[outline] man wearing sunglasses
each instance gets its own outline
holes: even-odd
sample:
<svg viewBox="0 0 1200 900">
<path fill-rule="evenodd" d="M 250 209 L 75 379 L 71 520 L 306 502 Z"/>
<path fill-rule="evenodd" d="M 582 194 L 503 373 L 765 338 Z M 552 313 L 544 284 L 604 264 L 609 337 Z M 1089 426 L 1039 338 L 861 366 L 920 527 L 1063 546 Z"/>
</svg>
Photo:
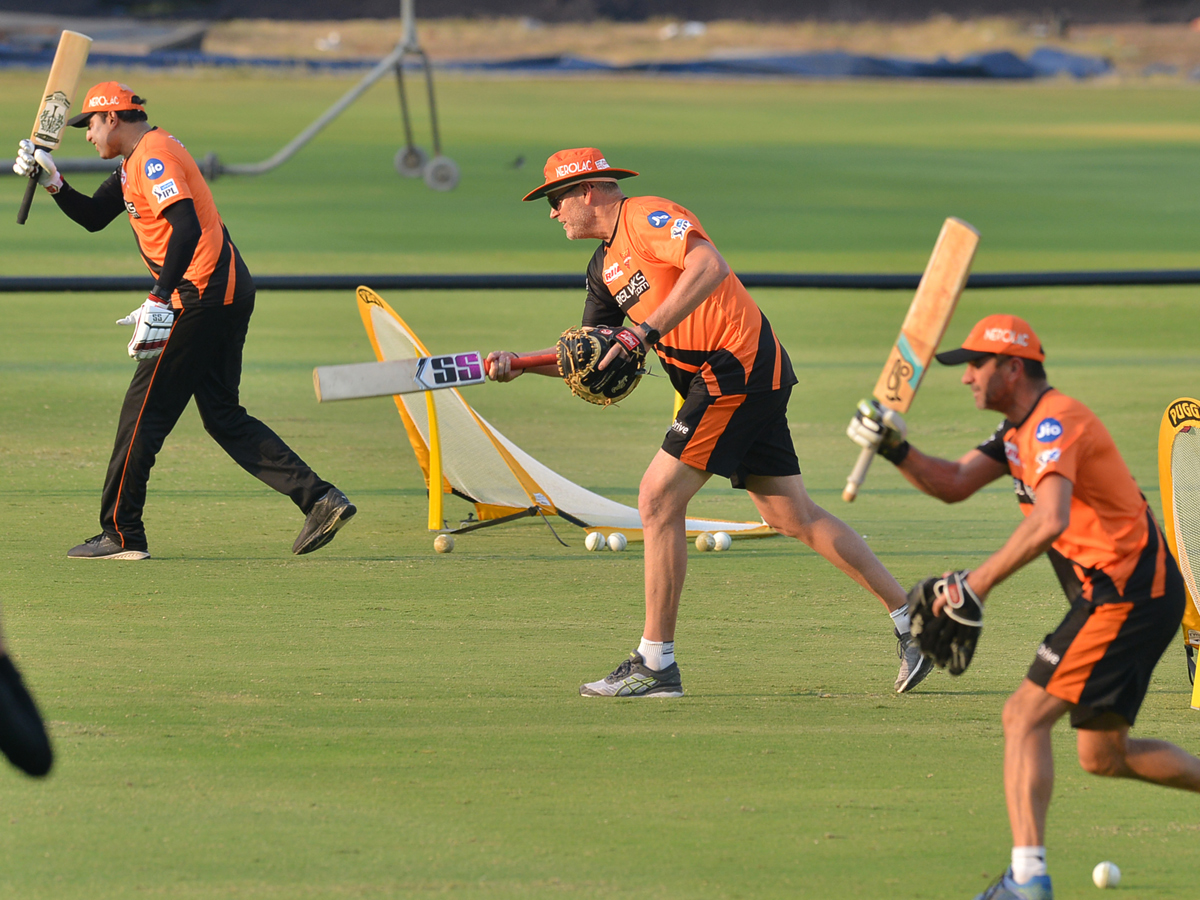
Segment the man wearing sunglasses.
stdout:
<svg viewBox="0 0 1200 900">
<path fill-rule="evenodd" d="M 683 404 L 641 482 L 638 505 L 645 539 L 645 625 L 638 649 L 608 676 L 579 688 L 583 696 L 683 696 L 682 679 L 673 655 L 676 620 L 687 566 L 686 513 L 689 501 L 713 474 L 729 478 L 734 487 L 747 490 L 768 525 L 812 547 L 884 604 L 899 642 L 901 666 L 894 688 L 906 693 L 924 678 L 930 667 L 910 637 L 905 592 L 855 531 L 811 501 L 805 490 L 785 413 L 792 386 L 797 382 L 789 358 L 767 320 L 690 211 L 662 197 L 625 197 L 616 183 L 638 173 L 611 167 L 598 149 L 580 148 L 557 152 L 545 163 L 544 182 L 523 199 L 548 198 L 551 219 L 560 223 L 568 239 L 601 240 L 588 268 L 583 325 L 622 328 L 627 317 L 634 323 L 627 336 L 656 352 Z M 521 373 L 510 365 L 516 354 L 500 350 L 487 356 L 489 378 L 508 382 Z M 555 365 L 528 370 L 558 377 Z M 616 346 L 605 362 L 624 350 Z"/>
</svg>

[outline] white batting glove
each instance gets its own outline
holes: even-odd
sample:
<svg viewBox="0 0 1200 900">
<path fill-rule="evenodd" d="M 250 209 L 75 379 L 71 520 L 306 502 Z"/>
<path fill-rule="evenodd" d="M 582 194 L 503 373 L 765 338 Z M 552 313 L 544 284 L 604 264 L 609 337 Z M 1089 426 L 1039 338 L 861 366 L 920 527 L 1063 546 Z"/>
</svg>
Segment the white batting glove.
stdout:
<svg viewBox="0 0 1200 900">
<path fill-rule="evenodd" d="M 847 429 L 847 435 L 860 446 L 890 458 L 905 443 L 907 430 L 905 421 L 899 413 L 882 405 L 874 399 L 859 401 L 856 412 Z"/>
<path fill-rule="evenodd" d="M 18 154 L 12 169 L 18 176 L 27 177 L 37 168 L 38 172 L 37 182 L 51 193 L 57 193 L 63 185 L 63 181 L 50 152 L 35 146 L 31 140 L 25 138 L 19 142 Z"/>
<path fill-rule="evenodd" d="M 167 343 L 175 317 L 174 310 L 152 295 L 139 307 L 122 319 L 117 320 L 116 325 L 135 325 L 134 334 L 128 345 L 129 357 L 141 360 L 154 358 L 161 354 Z"/>
</svg>

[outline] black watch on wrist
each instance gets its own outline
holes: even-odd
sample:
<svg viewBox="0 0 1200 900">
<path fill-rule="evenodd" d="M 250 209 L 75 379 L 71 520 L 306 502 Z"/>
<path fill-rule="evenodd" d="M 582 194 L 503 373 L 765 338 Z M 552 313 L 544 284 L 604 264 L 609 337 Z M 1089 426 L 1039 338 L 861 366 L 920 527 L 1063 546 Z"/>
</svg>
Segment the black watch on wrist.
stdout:
<svg viewBox="0 0 1200 900">
<path fill-rule="evenodd" d="M 163 289 L 156 284 L 151 290 L 149 294 L 160 300 L 161 302 L 170 304 L 171 294 L 169 293 L 164 294 Z"/>
<path fill-rule="evenodd" d="M 657 330 L 642 323 L 642 327 L 646 329 L 644 337 L 644 342 L 652 346 L 658 343 L 661 337 L 660 332 Z"/>
</svg>

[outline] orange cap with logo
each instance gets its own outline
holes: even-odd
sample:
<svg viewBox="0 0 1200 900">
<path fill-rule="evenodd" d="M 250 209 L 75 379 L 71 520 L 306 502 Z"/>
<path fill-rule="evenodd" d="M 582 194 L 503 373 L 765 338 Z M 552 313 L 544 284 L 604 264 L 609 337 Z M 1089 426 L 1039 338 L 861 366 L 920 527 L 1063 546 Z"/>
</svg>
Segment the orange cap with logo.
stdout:
<svg viewBox="0 0 1200 900">
<path fill-rule="evenodd" d="M 586 181 L 610 181 L 638 175 L 635 171 L 611 167 L 598 149 L 594 148 L 563 149 L 549 157 L 544 168 L 544 183 L 523 197 L 524 202 L 540 198 L 555 190 Z"/>
<path fill-rule="evenodd" d="M 144 106 L 134 102 L 135 94 L 127 85 L 114 81 L 98 83 L 88 91 L 79 108 L 81 112 L 68 120 L 67 124 L 72 127 L 86 127 L 92 114 L 98 112 L 133 110 L 144 111 Z"/>
<path fill-rule="evenodd" d="M 1007 355 L 1044 362 L 1045 353 L 1040 341 L 1028 323 L 1017 316 L 1002 314 L 989 315 L 975 324 L 960 348 L 937 354 L 937 361 L 947 365 L 954 365 L 974 361 L 989 355 Z"/>
</svg>

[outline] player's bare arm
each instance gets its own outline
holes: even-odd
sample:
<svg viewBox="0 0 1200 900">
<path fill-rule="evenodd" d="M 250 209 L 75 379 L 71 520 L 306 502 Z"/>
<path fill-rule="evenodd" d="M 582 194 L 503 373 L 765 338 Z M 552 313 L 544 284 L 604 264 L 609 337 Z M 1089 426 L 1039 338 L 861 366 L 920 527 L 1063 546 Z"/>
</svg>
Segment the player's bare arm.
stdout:
<svg viewBox="0 0 1200 900">
<path fill-rule="evenodd" d="M 968 583 L 982 601 L 990 590 L 1046 551 L 1069 526 L 1073 488 L 1072 481 L 1061 475 L 1050 472 L 1039 482 L 1033 510 L 1015 530 L 1006 543 L 968 576 Z"/>
<path fill-rule="evenodd" d="M 730 273 L 730 267 L 713 244 L 691 232 L 688 236 L 689 248 L 685 256 L 683 271 L 674 287 L 660 306 L 642 323 L 634 327 L 644 339 L 653 330 L 661 334 L 668 333 L 693 312 L 717 289 Z M 619 346 L 613 348 L 598 367 L 604 369 L 617 354 L 625 352 Z"/>
<path fill-rule="evenodd" d="M 1045 476 L 1039 484 L 1033 511 L 1025 518 L 1002 547 L 966 576 L 966 582 L 981 603 L 985 601 L 990 590 L 1048 550 L 1069 525 L 1073 486 L 1070 480 L 1058 474 L 1052 473 Z M 946 600 L 943 595 L 934 602 L 933 611 L 936 616 L 945 606 Z"/>
<path fill-rule="evenodd" d="M 958 460 L 953 461 L 927 455 L 910 445 L 905 457 L 897 466 L 902 475 L 919 490 L 947 503 L 955 503 L 964 500 L 995 480 L 1008 473 L 1008 467 L 974 448 Z"/>
</svg>

